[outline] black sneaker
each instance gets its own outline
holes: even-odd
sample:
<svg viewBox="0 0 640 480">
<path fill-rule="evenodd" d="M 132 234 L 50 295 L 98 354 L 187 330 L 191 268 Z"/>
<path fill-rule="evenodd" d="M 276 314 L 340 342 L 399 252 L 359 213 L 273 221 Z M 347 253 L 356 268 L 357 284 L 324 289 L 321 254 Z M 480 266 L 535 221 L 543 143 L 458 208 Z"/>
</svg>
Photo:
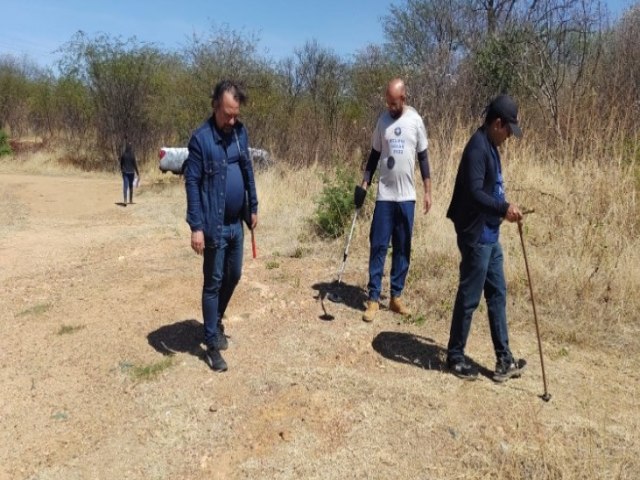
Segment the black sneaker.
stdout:
<svg viewBox="0 0 640 480">
<path fill-rule="evenodd" d="M 459 361 L 448 361 L 447 366 L 450 372 L 459 378 L 467 380 L 476 380 L 478 376 L 478 372 L 477 368 L 472 365 L 465 360 Z"/>
<path fill-rule="evenodd" d="M 219 372 L 225 372 L 228 368 L 227 364 L 223 358 L 219 351 L 213 348 L 208 348 L 205 354 L 205 360 L 212 370 Z"/>
<path fill-rule="evenodd" d="M 522 359 L 517 360 L 513 359 L 509 362 L 496 362 L 496 369 L 493 376 L 493 381 L 500 383 L 505 381 L 511 378 L 516 378 L 520 377 L 523 372 L 526 368 L 526 360 Z"/>
</svg>

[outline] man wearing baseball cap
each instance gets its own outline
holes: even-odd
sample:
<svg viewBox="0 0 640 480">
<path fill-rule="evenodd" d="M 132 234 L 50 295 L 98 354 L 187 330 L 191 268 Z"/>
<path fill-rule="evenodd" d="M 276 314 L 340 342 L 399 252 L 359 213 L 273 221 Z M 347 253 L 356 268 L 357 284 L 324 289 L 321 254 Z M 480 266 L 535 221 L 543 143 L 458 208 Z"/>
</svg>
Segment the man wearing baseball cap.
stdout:
<svg viewBox="0 0 640 480">
<path fill-rule="evenodd" d="M 516 222 L 522 219 L 522 214 L 517 205 L 508 203 L 505 196 L 501 159 L 498 149 L 512 134 L 521 138 L 522 133 L 518 123 L 518 108 L 514 100 L 508 95 L 499 95 L 487 106 L 484 124 L 472 135 L 463 152 L 447 217 L 453 221 L 461 256 L 459 284 L 454 306 L 447 355 L 447 366 L 452 373 L 461 378 L 473 380 L 478 376 L 477 368 L 465 358 L 465 348 L 469 333 L 473 313 L 479 304 L 483 291 L 486 300 L 491 334 L 496 357 L 496 368 L 492 379 L 498 383 L 521 375 L 527 361 L 515 359 L 509 347 L 506 311 L 506 285 L 503 266 L 503 254 L 499 239 L 499 232 L 502 221 Z"/>
</svg>

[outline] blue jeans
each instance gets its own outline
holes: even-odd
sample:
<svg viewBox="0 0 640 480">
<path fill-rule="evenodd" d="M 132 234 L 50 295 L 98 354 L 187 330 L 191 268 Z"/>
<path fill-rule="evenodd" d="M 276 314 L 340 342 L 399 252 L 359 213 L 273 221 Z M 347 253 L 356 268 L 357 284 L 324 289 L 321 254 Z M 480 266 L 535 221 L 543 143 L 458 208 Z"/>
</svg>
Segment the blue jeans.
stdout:
<svg viewBox="0 0 640 480">
<path fill-rule="evenodd" d="M 410 264 L 411 241 L 414 218 L 415 201 L 398 202 L 384 201 L 376 201 L 370 233 L 370 248 L 368 292 L 370 300 L 379 301 L 381 290 L 381 284 L 386 256 L 390 240 L 392 244 L 392 262 L 390 276 L 390 288 L 392 297 L 399 297 L 403 291 Z"/>
<path fill-rule="evenodd" d="M 133 185 L 134 181 L 135 173 L 126 173 L 122 172 L 123 182 L 123 193 L 124 203 L 127 203 L 127 199 L 128 197 L 131 203 L 133 199 Z M 129 195 L 126 195 L 128 191 Z"/>
<path fill-rule="evenodd" d="M 202 305 L 204 325 L 204 337 L 206 345 L 210 346 L 223 334 L 221 330 L 221 321 L 235 288 L 239 281 L 241 276 L 243 256 L 243 233 L 242 224 L 239 220 L 232 224 L 223 226 L 221 243 L 217 246 L 207 245 L 204 251 L 203 271 L 204 277 L 202 296 Z"/>
<path fill-rule="evenodd" d="M 463 243 L 458 237 L 458 246 L 461 256 L 459 284 L 453 311 L 447 359 L 454 363 L 464 360 L 464 351 L 468 337 L 473 313 L 479 304 L 483 290 L 487 305 L 490 330 L 497 361 L 502 362 L 509 362 L 513 359 L 509 346 L 506 313 L 506 285 L 503 268 L 503 252 L 499 242 L 485 244 L 481 243 L 470 245 Z"/>
</svg>

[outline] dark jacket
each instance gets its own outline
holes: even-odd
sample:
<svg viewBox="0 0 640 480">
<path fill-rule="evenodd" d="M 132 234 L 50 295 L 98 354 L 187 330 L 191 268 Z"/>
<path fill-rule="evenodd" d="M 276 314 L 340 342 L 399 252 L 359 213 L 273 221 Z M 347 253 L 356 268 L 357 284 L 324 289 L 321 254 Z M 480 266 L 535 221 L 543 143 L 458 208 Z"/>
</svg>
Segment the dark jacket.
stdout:
<svg viewBox="0 0 640 480">
<path fill-rule="evenodd" d="M 120 158 L 120 168 L 122 173 L 127 173 L 132 174 L 134 173 L 139 175 L 138 170 L 136 159 L 131 146 L 127 145 L 123 153 Z"/>
<path fill-rule="evenodd" d="M 496 160 L 490 151 L 492 147 L 484 127 L 480 127 L 472 136 L 464 149 L 456 178 L 452 199 L 446 215 L 453 221 L 457 235 L 464 243 L 471 244 L 478 242 L 487 221 L 495 223 L 505 216 L 509 206 L 508 202 L 497 200 L 493 195 L 493 190 L 497 180 L 497 169 Z M 499 163 L 499 154 L 496 149 L 496 156 Z"/>
<path fill-rule="evenodd" d="M 206 243 L 215 246 L 219 245 L 224 221 L 226 180 L 228 159 L 239 154 L 239 163 L 248 197 L 251 213 L 257 213 L 258 205 L 253 169 L 248 150 L 248 136 L 245 128 L 239 121 L 235 124 L 233 133 L 225 151 L 225 140 L 214 127 L 214 120 L 212 116 L 193 133 L 188 146 L 188 156 L 185 162 L 184 172 L 187 200 L 187 211 L 186 220 L 192 231 L 203 231 Z"/>
</svg>

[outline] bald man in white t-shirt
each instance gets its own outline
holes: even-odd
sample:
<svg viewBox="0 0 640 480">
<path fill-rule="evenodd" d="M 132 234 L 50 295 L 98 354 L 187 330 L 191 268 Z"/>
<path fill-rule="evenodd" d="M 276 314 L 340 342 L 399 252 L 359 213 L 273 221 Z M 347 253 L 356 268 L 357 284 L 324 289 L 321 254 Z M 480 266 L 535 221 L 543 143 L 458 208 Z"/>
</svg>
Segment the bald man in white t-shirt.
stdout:
<svg viewBox="0 0 640 480">
<path fill-rule="evenodd" d="M 415 179 L 415 163 L 418 158 L 424 190 L 423 210 L 425 214 L 430 210 L 432 202 L 430 173 L 427 149 L 428 142 L 424 122 L 414 108 L 406 105 L 406 89 L 403 80 L 395 78 L 389 82 L 385 94 L 387 111 L 379 117 L 372 139 L 372 148 L 364 174 L 361 188 L 366 190 L 370 184 L 375 170 L 379 166 L 380 176 L 375 208 L 371 226 L 368 295 L 366 310 L 363 316 L 363 321 L 372 322 L 379 308 L 382 275 L 389 242 L 392 243 L 392 262 L 390 276 L 391 298 L 388 309 L 407 316 L 410 312 L 401 300 L 410 261 L 411 242 L 416 198 Z"/>
</svg>

